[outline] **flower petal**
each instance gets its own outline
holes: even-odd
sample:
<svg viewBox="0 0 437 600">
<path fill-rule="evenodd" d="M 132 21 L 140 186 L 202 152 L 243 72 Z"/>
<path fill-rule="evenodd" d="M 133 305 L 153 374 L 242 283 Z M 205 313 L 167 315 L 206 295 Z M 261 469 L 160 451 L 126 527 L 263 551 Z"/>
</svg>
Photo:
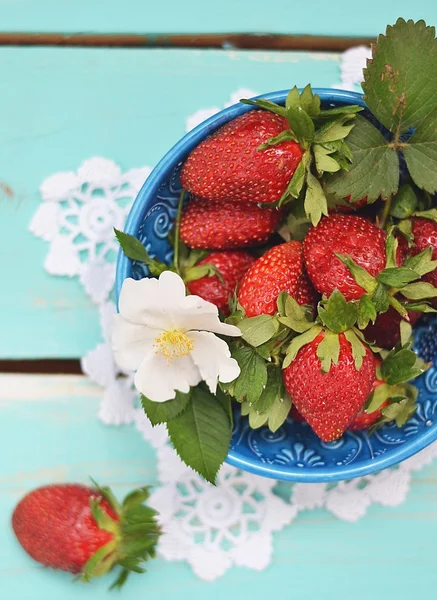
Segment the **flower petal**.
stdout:
<svg viewBox="0 0 437 600">
<path fill-rule="evenodd" d="M 114 315 L 112 338 L 112 347 L 115 361 L 119 367 L 123 369 L 134 370 L 138 369 L 144 359 L 150 352 L 154 352 L 153 343 L 160 332 L 141 324 L 136 324 L 127 320 L 120 314 Z"/>
<path fill-rule="evenodd" d="M 195 330 L 204 330 L 230 336 L 240 336 L 241 332 L 239 328 L 235 326 L 222 323 L 219 319 L 218 310 L 216 306 L 195 295 L 184 297 L 184 299 L 178 305 L 174 304 L 171 310 L 171 315 L 174 326 L 174 328 L 185 332 Z"/>
<path fill-rule="evenodd" d="M 188 337 L 194 342 L 194 348 L 191 353 L 191 358 L 200 371 L 201 378 L 206 382 L 211 392 L 215 394 L 217 387 L 217 382 L 220 381 L 224 383 L 233 381 L 240 373 L 240 368 L 236 360 L 231 357 L 228 345 L 222 340 L 212 333 L 203 331 L 201 332 L 189 332 Z"/>
<path fill-rule="evenodd" d="M 175 359 L 169 363 L 162 354 L 157 354 L 153 351 L 146 356 L 140 366 L 136 374 L 134 382 L 138 391 L 154 402 L 163 402 L 175 398 L 175 390 L 187 393 L 191 386 L 197 385 L 201 380 L 201 376 L 199 370 L 194 363 L 190 356 L 185 356 Z"/>
</svg>

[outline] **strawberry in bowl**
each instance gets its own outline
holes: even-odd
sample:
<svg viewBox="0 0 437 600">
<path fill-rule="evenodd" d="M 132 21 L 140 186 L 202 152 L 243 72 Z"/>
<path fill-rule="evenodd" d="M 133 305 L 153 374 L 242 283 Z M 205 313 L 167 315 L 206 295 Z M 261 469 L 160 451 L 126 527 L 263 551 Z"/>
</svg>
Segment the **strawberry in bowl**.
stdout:
<svg viewBox="0 0 437 600">
<path fill-rule="evenodd" d="M 212 483 L 223 460 L 251 472 L 277 479 L 313 482 L 340 480 L 375 472 L 407 458 L 437 439 L 437 425 L 432 418 L 437 392 L 430 384 L 434 367 L 415 354 L 437 298 L 432 276 L 436 271 L 434 237 L 421 235 L 420 220 L 434 221 L 433 194 L 437 189 L 437 178 L 418 167 L 418 149 L 433 117 L 429 110 L 399 111 L 399 101 L 387 79 L 384 63 L 389 55 L 399 72 L 403 72 L 394 48 L 396 39 L 408 40 L 423 33 L 424 24 L 399 20 L 378 42 L 364 75 L 365 97 L 355 92 L 306 88 L 267 94 L 231 107 L 210 118 L 180 140 L 161 161 L 145 183 L 129 215 L 124 232 L 116 232 L 121 245 L 117 268 L 118 307 L 113 344 L 116 359 L 122 368 L 136 370 L 135 381 L 143 407 L 152 424 L 166 422 L 171 441 L 182 459 Z M 407 183 L 399 188 L 401 152 L 408 171 Z M 402 83 L 407 99 L 415 89 L 406 76 Z M 335 207 L 354 203 L 353 213 Z M 289 417 L 291 408 L 302 416 L 300 420 Z M 418 320 L 416 343 L 411 327 Z"/>
</svg>

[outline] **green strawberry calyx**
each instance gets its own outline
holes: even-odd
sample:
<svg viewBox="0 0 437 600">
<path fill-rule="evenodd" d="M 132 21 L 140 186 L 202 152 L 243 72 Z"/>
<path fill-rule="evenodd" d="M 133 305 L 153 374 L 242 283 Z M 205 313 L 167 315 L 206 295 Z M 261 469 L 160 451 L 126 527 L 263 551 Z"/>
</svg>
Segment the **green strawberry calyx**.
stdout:
<svg viewBox="0 0 437 600">
<path fill-rule="evenodd" d="M 286 141 L 296 141 L 303 149 L 303 156 L 284 193 L 278 203 L 280 206 L 302 197 L 304 201 L 305 214 L 315 226 L 323 215 L 328 215 L 328 201 L 319 180 L 327 173 L 333 173 L 349 168 L 352 157 L 352 153 L 345 139 L 353 128 L 356 114 L 364 108 L 357 105 L 348 105 L 325 109 L 321 108 L 320 96 L 314 94 L 309 84 L 300 92 L 296 86 L 289 92 L 284 107 L 268 100 L 241 100 L 241 102 L 264 109 L 284 117 L 288 122 L 289 128 L 260 146 L 260 151 Z"/>
<path fill-rule="evenodd" d="M 93 481 L 98 496 L 90 499 L 90 507 L 94 518 L 99 528 L 113 534 L 112 540 L 97 550 L 85 565 L 79 577 L 81 581 L 88 582 L 93 578 L 102 576 L 117 566 L 121 567 L 120 573 L 110 589 L 122 587 L 131 572 L 141 573 L 145 572 L 143 565 L 147 560 L 155 557 L 155 550 L 161 531 L 156 519 L 157 512 L 143 503 L 149 498 L 150 491 L 148 487 L 142 487 L 127 495 L 122 504 L 118 502 L 109 488 L 99 486 Z M 115 521 L 101 506 L 102 498 L 106 500 L 118 517 Z"/>
</svg>

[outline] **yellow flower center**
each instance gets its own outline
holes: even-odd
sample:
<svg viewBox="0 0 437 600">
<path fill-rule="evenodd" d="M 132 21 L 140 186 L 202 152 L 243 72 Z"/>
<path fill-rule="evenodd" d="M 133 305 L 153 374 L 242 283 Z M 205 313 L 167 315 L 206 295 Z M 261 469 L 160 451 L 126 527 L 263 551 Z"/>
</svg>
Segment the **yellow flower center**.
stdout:
<svg viewBox="0 0 437 600">
<path fill-rule="evenodd" d="M 186 334 L 176 330 L 165 331 L 156 337 L 154 346 L 156 349 L 155 354 L 161 354 L 166 358 L 168 363 L 172 362 L 174 358 L 178 358 L 189 355 L 194 348 L 194 344 L 192 340 L 190 340 Z"/>
</svg>

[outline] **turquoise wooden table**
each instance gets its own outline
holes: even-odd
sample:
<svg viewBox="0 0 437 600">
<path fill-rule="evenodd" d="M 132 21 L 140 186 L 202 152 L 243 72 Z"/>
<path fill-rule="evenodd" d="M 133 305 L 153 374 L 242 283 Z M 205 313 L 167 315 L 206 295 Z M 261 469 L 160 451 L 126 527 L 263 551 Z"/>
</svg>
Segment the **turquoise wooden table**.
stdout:
<svg viewBox="0 0 437 600">
<path fill-rule="evenodd" d="M 184 132 L 186 118 L 201 108 L 222 107 L 237 88 L 249 88 L 260 92 L 309 83 L 329 87 L 339 82 L 339 54 L 325 53 L 179 49 L 111 49 L 2 46 L 0 50 L 1 95 L 0 100 L 0 217 L 3 228 L 0 243 L 2 287 L 0 297 L 0 359 L 5 370 L 17 370 L 16 360 L 77 359 L 101 341 L 97 310 L 75 278 L 49 276 L 43 267 L 49 244 L 29 233 L 29 224 L 41 201 L 39 186 L 46 177 L 60 171 L 74 171 L 89 157 L 102 156 L 116 161 L 124 169 L 154 164 Z M 363 520 L 351 525 L 322 510 L 304 512 L 289 526 L 275 534 L 272 564 L 261 572 L 235 567 L 214 583 L 202 582 L 183 562 L 154 561 L 145 577 L 132 577 L 121 595 L 128 600 L 141 597 L 188 600 L 204 598 L 238 600 L 242 594 L 257 600 L 273 593 L 282 598 L 305 600 L 333 600 L 337 598 L 400 600 L 436 598 L 437 572 L 434 567 L 437 533 L 437 465 L 431 465 L 415 475 L 407 502 L 396 508 L 371 507 Z M 17 499 L 36 485 L 59 481 L 87 482 L 89 475 L 111 486 L 119 497 L 135 484 L 157 484 L 155 453 L 133 427 L 106 427 L 95 418 L 103 390 L 80 375 L 5 373 L 0 375 L 0 576 L 1 596 L 4 600 L 106 598 L 108 579 L 88 585 L 72 584 L 70 576 L 41 568 L 24 554 L 14 539 L 8 522 Z M 82 2 L 55 2 L 51 0 L 0 0 L 0 27 L 3 32 L 146 32 L 155 34 L 234 31 L 361 36 L 373 36 L 400 13 L 437 22 L 437 8 L 423 0 L 410 7 L 406 2 L 369 3 L 361 15 L 337 20 L 324 2 L 314 2 L 309 12 L 297 10 L 297 2 L 279 2 L 275 13 L 247 12 L 244 3 L 222 3 L 219 11 L 207 11 L 203 2 L 192 0 L 183 12 L 170 0 L 158 5 L 166 13 L 165 28 L 156 8 L 137 2 Z M 23 361 L 22 370 L 37 370 Z"/>
</svg>

